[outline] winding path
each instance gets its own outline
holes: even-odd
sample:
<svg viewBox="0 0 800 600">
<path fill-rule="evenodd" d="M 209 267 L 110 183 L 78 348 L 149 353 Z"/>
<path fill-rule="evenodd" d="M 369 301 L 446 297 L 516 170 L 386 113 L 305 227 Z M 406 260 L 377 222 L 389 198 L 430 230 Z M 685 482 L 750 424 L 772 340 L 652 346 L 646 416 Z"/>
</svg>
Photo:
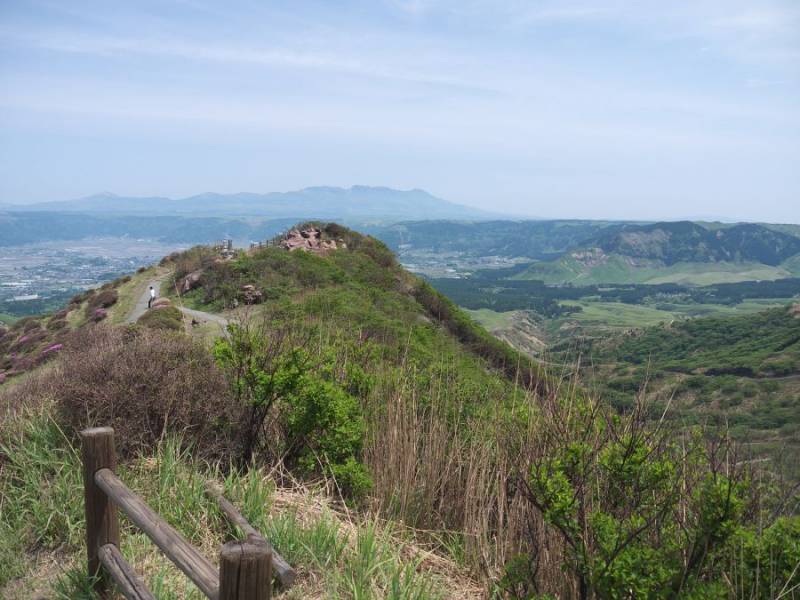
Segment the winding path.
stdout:
<svg viewBox="0 0 800 600">
<path fill-rule="evenodd" d="M 133 309 L 124 322 L 128 324 L 136 322 L 148 309 L 149 293 L 149 289 L 151 286 L 156 289 L 158 294 L 160 292 L 160 288 L 163 281 L 168 275 L 164 274 L 149 281 L 146 285 L 144 291 L 135 304 Z"/>
<path fill-rule="evenodd" d="M 149 293 L 149 289 L 152 285 L 159 293 L 162 284 L 169 274 L 164 274 L 148 281 L 143 292 L 137 301 L 133 309 L 124 322 L 128 324 L 136 322 L 148 309 Z M 190 317 L 195 321 L 201 324 L 209 322 L 217 324 L 224 328 L 228 325 L 228 321 L 224 316 L 175 305 L 183 313 Z"/>
<path fill-rule="evenodd" d="M 183 313 L 197 321 L 201 324 L 205 322 L 210 322 L 218 324 L 224 328 L 228 325 L 228 320 L 220 315 L 197 310 L 183 307 L 178 307 Z"/>
</svg>

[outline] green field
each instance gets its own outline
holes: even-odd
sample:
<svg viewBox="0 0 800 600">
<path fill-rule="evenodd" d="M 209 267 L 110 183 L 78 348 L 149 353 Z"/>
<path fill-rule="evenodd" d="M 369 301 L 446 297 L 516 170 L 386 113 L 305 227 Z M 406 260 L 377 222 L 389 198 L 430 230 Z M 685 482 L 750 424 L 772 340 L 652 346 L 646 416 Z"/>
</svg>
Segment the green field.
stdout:
<svg viewBox="0 0 800 600">
<path fill-rule="evenodd" d="M 11 324 L 18 320 L 18 317 L 11 315 L 3 313 L 0 313 L 0 323 Z"/>
<path fill-rule="evenodd" d="M 732 316 L 752 314 L 767 309 L 786 305 L 791 299 L 771 299 L 763 300 L 757 299 L 743 302 L 734 306 L 715 304 L 662 304 L 658 306 L 625 304 L 617 302 L 604 302 L 588 300 L 572 301 L 561 301 L 561 305 L 581 307 L 581 311 L 572 314 L 557 322 L 577 321 L 584 325 L 590 325 L 602 328 L 629 328 L 646 327 L 688 318 L 704 316 Z"/>
<path fill-rule="evenodd" d="M 513 279 L 543 280 L 546 284 L 561 284 L 588 285 L 606 283 L 628 284 L 632 283 L 647 284 L 675 283 L 687 285 L 709 285 L 759 280 L 774 280 L 793 276 L 793 270 L 800 267 L 800 258 L 793 264 L 791 259 L 783 266 L 774 267 L 758 263 L 677 263 L 666 267 L 655 262 L 651 264 L 640 263 L 635 265 L 623 257 L 611 255 L 604 263 L 593 266 L 587 266 L 571 256 L 564 257 L 554 262 L 540 262 L 533 265 Z"/>
<path fill-rule="evenodd" d="M 490 309 L 480 309 L 474 310 L 464 309 L 473 319 L 490 331 L 511 328 L 513 325 L 513 318 L 517 311 L 498 312 Z"/>
<path fill-rule="evenodd" d="M 599 325 L 618 328 L 641 327 L 655 325 L 664 322 L 669 322 L 679 317 L 676 313 L 657 309 L 641 305 L 633 305 L 614 302 L 570 301 L 564 301 L 560 304 L 581 307 L 581 311 L 570 315 L 566 320 L 572 320 Z"/>
</svg>

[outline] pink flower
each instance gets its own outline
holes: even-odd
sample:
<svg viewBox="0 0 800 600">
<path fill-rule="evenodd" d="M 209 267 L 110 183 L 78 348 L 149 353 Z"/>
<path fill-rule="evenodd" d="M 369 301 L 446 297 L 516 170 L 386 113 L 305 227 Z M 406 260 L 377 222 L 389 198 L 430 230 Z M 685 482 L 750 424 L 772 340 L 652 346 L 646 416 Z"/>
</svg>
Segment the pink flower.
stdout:
<svg viewBox="0 0 800 600">
<path fill-rule="evenodd" d="M 59 343 L 50 346 L 42 351 L 42 354 L 46 354 L 52 352 L 56 352 L 60 351 L 63 347 L 63 344 Z"/>
</svg>

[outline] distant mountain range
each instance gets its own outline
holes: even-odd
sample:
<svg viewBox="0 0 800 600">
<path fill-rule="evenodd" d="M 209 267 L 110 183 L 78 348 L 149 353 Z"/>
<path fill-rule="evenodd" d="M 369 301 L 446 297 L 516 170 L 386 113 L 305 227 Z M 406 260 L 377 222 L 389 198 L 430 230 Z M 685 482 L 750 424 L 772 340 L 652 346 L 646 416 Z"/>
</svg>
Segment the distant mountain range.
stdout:
<svg viewBox="0 0 800 600">
<path fill-rule="evenodd" d="M 50 202 L 27 205 L 5 205 L 5 211 L 42 211 L 113 215 L 235 217 L 251 217 L 344 220 L 363 219 L 403 220 L 422 219 L 486 219 L 498 215 L 446 201 L 421 190 L 399 190 L 383 187 L 355 186 L 349 188 L 329 187 L 312 187 L 290 192 L 218 194 L 209 193 L 178 199 L 162 197 L 128 197 L 105 193 L 68 201 Z"/>
<path fill-rule="evenodd" d="M 409 264 L 427 264 L 438 256 L 444 261 L 457 261 L 462 268 L 480 268 L 481 257 L 498 257 L 507 261 L 534 261 L 528 268 L 515 274 L 515 278 L 540 280 L 548 284 L 659 283 L 711 284 L 752 280 L 771 280 L 800 275 L 800 225 L 698 223 L 686 221 L 650 223 L 637 222 L 561 220 L 541 221 L 519 221 L 499 220 L 472 223 L 445 221 L 406 222 L 368 227 L 364 229 L 385 241 Z"/>
</svg>

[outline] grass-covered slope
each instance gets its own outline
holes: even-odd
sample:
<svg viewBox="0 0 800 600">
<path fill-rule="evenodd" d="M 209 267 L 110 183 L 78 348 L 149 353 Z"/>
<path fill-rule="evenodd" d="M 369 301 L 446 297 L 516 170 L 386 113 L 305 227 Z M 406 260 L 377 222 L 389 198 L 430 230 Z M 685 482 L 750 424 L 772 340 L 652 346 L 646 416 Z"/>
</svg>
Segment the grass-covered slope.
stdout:
<svg viewBox="0 0 800 600">
<path fill-rule="evenodd" d="M 616 348 L 612 356 L 617 359 L 640 364 L 648 362 L 656 369 L 713 374 L 730 374 L 757 377 L 800 375 L 800 310 L 794 306 L 788 310 L 784 307 L 739 317 L 693 319 L 677 322 L 668 326 L 645 329 L 641 334 L 632 335 Z"/>
<path fill-rule="evenodd" d="M 670 406 L 669 417 L 686 424 L 706 423 L 721 429 L 729 428 L 737 439 L 748 444 L 755 455 L 768 457 L 771 467 L 795 479 L 800 476 L 800 307 L 791 305 L 739 316 L 707 317 L 676 321 L 618 334 L 605 338 L 586 339 L 580 349 L 585 368 L 592 373 L 603 398 L 621 408 L 632 406 L 635 396 L 644 390 L 662 406 Z M 576 360 L 576 356 L 567 351 L 568 360 Z"/>
<path fill-rule="evenodd" d="M 181 299 L 194 307 L 210 311 L 219 311 L 248 303 L 244 286 L 252 286 L 260 296 L 256 312 L 267 314 L 277 322 L 318 321 L 355 342 L 369 341 L 380 348 L 381 358 L 391 362 L 412 361 L 423 368 L 448 356 L 459 366 L 455 371 L 465 378 L 486 379 L 486 366 L 498 370 L 527 385 L 537 385 L 542 376 L 536 363 L 492 336 L 447 298 L 401 267 L 390 250 L 381 242 L 334 224 L 323 226 L 323 239 L 337 242 L 339 248 L 322 252 L 288 251 L 278 246 L 237 255 L 233 260 L 219 261 L 208 248 L 197 248 L 170 258 L 175 266 L 175 279 L 180 283 L 189 273 L 198 277 L 195 287 Z"/>
<path fill-rule="evenodd" d="M 498 519 L 507 518 L 494 504 L 503 498 L 502 486 L 470 495 L 469 482 L 496 472 L 498 448 L 490 435 L 496 416 L 523 394 L 519 381 L 538 382 L 537 366 L 492 337 L 443 297 L 401 268 L 382 242 L 330 225 L 323 233 L 339 247 L 320 253 L 269 248 L 224 260 L 211 248 L 197 248 L 163 261 L 181 282 L 189 274 L 197 275 L 195 288 L 172 301 L 211 312 L 224 311 L 238 332 L 219 340 L 212 354 L 199 336 L 120 323 L 113 313 L 98 324 L 75 323 L 74 339 L 51 365 L 27 375 L 22 388 L 12 380 L 0 389 L 0 426 L 5 444 L 0 449 L 0 546 L 12 548 L 1 557 L 10 564 L 1 591 L 27 589 L 32 581 L 45 580 L 65 597 L 82 597 L 77 590 L 87 582 L 82 569 L 80 482 L 76 477 L 76 432 L 89 424 L 113 425 L 119 434 L 118 448 L 127 480 L 194 541 L 209 549 L 227 533 L 219 518 L 197 494 L 201 479 L 221 476 L 200 460 L 253 475 L 242 495 L 230 492 L 247 511 L 259 506 L 255 516 L 278 548 L 305 575 L 300 588 L 285 597 L 402 598 L 476 597 L 474 578 L 465 577 L 453 584 L 431 574 L 402 539 L 421 538 L 439 554 L 419 554 L 438 574 L 476 572 L 480 563 L 495 576 L 517 535 L 515 527 L 497 530 Z M 298 508 L 290 505 L 269 511 L 274 480 L 317 482 L 327 477 L 330 495 L 349 499 L 352 521 L 346 526 L 317 512 L 293 521 Z M 192 597 L 131 529 L 125 553 L 164 597 Z M 248 423 L 268 401 L 272 404 L 255 450 L 244 463 L 239 452 L 249 434 Z M 184 455 L 177 466 L 174 453 L 153 452 L 164 435 L 182 434 L 193 458 Z M 235 363 L 244 341 L 258 347 L 244 379 L 238 378 Z M 123 282 L 119 302 L 128 305 L 143 281 Z M 64 573 L 44 573 L 38 569 L 55 560 L 64 565 Z M 56 494 L 37 498 L 30 491 L 43 482 Z M 366 518 L 375 513 L 390 523 L 377 529 Z M 188 515 L 196 515 L 208 530 L 200 536 Z M 396 539 L 389 532 L 392 519 L 403 523 Z M 27 407 L 42 410 L 31 417 L 14 414 Z M 43 561 L 31 560 L 32 548 L 41 548 Z M 241 336 L 248 327 L 255 337 Z"/>
</svg>

